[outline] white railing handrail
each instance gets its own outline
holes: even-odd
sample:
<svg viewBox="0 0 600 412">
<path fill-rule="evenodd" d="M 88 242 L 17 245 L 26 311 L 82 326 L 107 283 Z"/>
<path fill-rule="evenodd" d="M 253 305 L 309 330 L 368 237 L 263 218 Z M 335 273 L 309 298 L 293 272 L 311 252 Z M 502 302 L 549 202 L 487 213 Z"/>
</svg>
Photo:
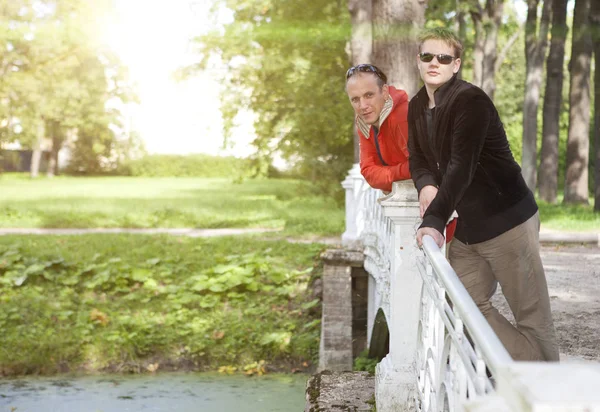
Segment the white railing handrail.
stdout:
<svg viewBox="0 0 600 412">
<path fill-rule="evenodd" d="M 423 249 L 433 269 L 437 274 L 443 285 L 447 293 L 468 330 L 471 337 L 476 344 L 492 373 L 496 373 L 498 367 L 506 365 L 514 361 L 511 357 L 475 303 L 449 263 L 431 236 L 423 236 Z"/>
</svg>

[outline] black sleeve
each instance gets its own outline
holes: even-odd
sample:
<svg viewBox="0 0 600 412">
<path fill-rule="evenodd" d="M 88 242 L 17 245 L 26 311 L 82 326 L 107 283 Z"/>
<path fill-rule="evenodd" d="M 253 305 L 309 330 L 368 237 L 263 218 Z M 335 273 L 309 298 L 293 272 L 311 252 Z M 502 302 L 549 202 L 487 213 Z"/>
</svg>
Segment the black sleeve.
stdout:
<svg viewBox="0 0 600 412">
<path fill-rule="evenodd" d="M 421 227 L 432 227 L 443 233 L 446 223 L 460 201 L 473 179 L 486 137 L 493 110 L 493 103 L 484 95 L 478 94 L 474 96 L 469 93 L 464 96 L 460 96 L 454 103 L 455 107 L 453 114 L 454 118 L 451 136 L 451 157 L 436 196 L 429 206 L 424 216 Z"/>
</svg>

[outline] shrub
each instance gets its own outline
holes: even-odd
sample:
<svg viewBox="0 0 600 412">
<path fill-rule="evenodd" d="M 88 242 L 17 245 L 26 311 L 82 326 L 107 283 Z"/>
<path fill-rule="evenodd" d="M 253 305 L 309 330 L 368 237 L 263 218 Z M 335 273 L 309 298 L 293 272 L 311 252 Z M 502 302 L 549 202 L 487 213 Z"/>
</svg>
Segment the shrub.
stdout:
<svg viewBox="0 0 600 412">
<path fill-rule="evenodd" d="M 195 154 L 193 155 L 148 155 L 136 160 L 130 161 L 126 168 L 131 176 L 156 177 L 236 177 L 241 169 L 245 167 L 247 160 L 243 159 L 239 159 L 232 156 L 226 157 L 221 157 L 202 154 Z"/>
</svg>

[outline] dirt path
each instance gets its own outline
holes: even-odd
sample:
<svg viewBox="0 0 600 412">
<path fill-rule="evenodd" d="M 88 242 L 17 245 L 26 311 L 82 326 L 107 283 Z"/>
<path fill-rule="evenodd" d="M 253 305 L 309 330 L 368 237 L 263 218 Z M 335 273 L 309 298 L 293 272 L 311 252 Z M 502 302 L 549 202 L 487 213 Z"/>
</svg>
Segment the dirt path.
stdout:
<svg viewBox="0 0 600 412">
<path fill-rule="evenodd" d="M 138 234 L 164 234 L 194 237 L 212 237 L 264 233 L 281 231 L 281 229 L 265 228 L 222 228 L 208 229 L 186 228 L 83 228 L 79 229 L 75 228 L 67 228 L 63 229 L 53 228 L 0 228 L 0 235 L 71 235 L 94 234 L 119 234 L 123 233 Z"/>
<path fill-rule="evenodd" d="M 585 360 L 600 361 L 600 249 L 596 246 L 569 246 L 543 245 L 541 254 L 546 273 L 553 314 L 561 353 L 561 361 L 580 361 Z M 494 303 L 507 317 L 508 307 L 502 296 L 498 294 L 494 299 Z"/>
</svg>

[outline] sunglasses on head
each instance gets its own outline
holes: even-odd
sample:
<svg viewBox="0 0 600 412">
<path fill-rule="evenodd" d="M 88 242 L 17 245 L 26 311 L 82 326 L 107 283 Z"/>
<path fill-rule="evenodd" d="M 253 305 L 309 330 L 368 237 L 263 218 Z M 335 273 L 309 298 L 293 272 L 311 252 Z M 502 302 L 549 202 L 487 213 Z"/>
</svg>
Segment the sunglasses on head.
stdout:
<svg viewBox="0 0 600 412">
<path fill-rule="evenodd" d="M 366 73 L 373 73 L 378 77 L 383 80 L 384 83 L 387 83 L 387 77 L 376 66 L 369 64 L 361 64 L 354 66 L 349 69 L 346 74 L 346 80 L 347 80 L 354 75 L 359 72 Z"/>
<path fill-rule="evenodd" d="M 432 61 L 434 57 L 435 57 L 440 64 L 447 65 L 451 63 L 455 58 L 456 57 L 446 54 L 435 54 L 424 52 L 420 52 L 419 55 L 420 60 L 427 63 Z"/>
</svg>

